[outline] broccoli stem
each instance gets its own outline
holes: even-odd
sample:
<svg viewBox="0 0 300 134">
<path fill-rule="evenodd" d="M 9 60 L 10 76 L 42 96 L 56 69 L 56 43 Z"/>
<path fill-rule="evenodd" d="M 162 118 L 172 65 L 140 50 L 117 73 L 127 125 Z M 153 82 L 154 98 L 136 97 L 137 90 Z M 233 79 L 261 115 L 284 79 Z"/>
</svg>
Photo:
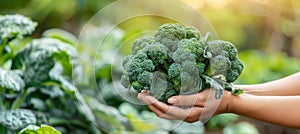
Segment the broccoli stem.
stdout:
<svg viewBox="0 0 300 134">
<path fill-rule="evenodd" d="M 3 55 L 4 47 L 5 49 L 5 44 L 0 44 L 0 55 Z M 3 60 L 2 62 L 3 58 L 0 58 L 0 64 L 3 65 L 4 65 L 4 61 Z"/>
<path fill-rule="evenodd" d="M 3 96 L 5 92 L 5 88 L 0 88 L 0 99 L 1 97 L 0 102 L 0 110 L 4 110 L 7 108 L 5 108 L 3 103 L 4 97 L 5 96 Z"/>
<path fill-rule="evenodd" d="M 30 91 L 28 87 L 27 90 L 23 90 L 20 97 L 15 100 L 12 105 L 11 109 L 18 109 L 25 100 L 27 96 L 31 93 L 31 89 Z"/>
<path fill-rule="evenodd" d="M 0 125 L 0 133 L 2 134 L 6 134 L 6 128 L 2 125 Z"/>
</svg>

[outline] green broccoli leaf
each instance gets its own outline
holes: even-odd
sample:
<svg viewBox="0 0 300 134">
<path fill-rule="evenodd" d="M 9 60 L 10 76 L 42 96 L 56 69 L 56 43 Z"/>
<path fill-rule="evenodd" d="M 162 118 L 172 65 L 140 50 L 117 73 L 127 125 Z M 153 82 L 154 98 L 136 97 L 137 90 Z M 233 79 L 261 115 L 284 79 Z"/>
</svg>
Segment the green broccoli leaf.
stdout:
<svg viewBox="0 0 300 134">
<path fill-rule="evenodd" d="M 100 122 L 97 121 L 97 123 L 105 130 L 111 130 L 109 131 L 122 130 L 122 131 L 125 129 L 122 123 L 128 123 L 128 120 L 122 116 L 121 115 L 120 110 L 119 110 L 114 107 L 103 104 L 98 101 L 100 100 L 98 100 L 93 97 L 86 97 L 86 101 L 88 105 L 93 111 L 94 115 L 99 119 L 102 121 Z"/>
<path fill-rule="evenodd" d="M 31 63 L 29 62 L 33 62 L 41 55 L 47 55 L 48 58 L 49 56 L 49 63 L 50 59 L 51 59 L 55 61 L 60 62 L 63 66 L 65 72 L 63 73 L 70 75 L 72 70 L 72 65 L 76 62 L 74 57 L 72 55 L 76 54 L 76 51 L 74 47 L 66 43 L 64 43 L 56 39 L 48 38 L 43 38 L 39 39 L 36 39 L 27 44 L 25 49 L 24 49 L 16 55 L 17 56 L 13 59 L 12 68 L 13 69 L 25 69 L 27 64 Z"/>
<path fill-rule="evenodd" d="M 36 55 L 29 59 L 28 58 L 28 62 L 26 62 L 26 68 L 24 72 L 24 80 L 27 85 L 41 85 L 42 82 L 44 82 L 49 79 L 49 77 L 48 75 L 51 69 L 54 66 L 55 62 L 49 53 L 45 51 L 40 52 L 42 53 L 35 53 Z"/>
<path fill-rule="evenodd" d="M 21 15 L 7 15 L 3 16 L 0 16 L 0 44 L 6 44 L 10 41 L 16 38 L 22 38 L 23 36 L 31 34 L 35 29 L 35 28 L 37 25 L 37 23 Z"/>
<path fill-rule="evenodd" d="M 10 89 L 11 90 L 19 92 L 20 91 L 25 87 L 25 84 L 22 78 L 21 79 L 22 72 L 19 70 L 7 71 L 0 68 L 0 88 Z"/>
<path fill-rule="evenodd" d="M 68 93 L 72 96 L 74 96 L 74 92 L 76 91 L 76 87 L 70 82 L 62 75 L 63 71 L 63 67 L 60 63 L 56 62 L 53 68 L 50 70 L 49 75 L 50 79 L 53 81 L 60 83 L 61 87 L 64 91 Z"/>
<path fill-rule="evenodd" d="M 44 32 L 43 32 L 42 36 L 45 37 L 47 37 L 57 39 L 63 42 L 70 44 L 75 45 L 77 40 L 75 36 L 75 35 L 72 34 L 68 32 L 61 29 L 55 28 L 51 29 L 49 29 Z"/>
<path fill-rule="evenodd" d="M 54 128 L 50 126 L 46 125 L 42 125 L 39 127 L 34 125 L 30 125 L 28 126 L 19 132 L 18 134 L 61 134 L 61 132 L 60 132 Z"/>
<path fill-rule="evenodd" d="M 4 110 L 0 111 L 0 124 L 1 124 L 7 128 L 11 129 L 12 130 L 19 130 L 29 125 L 36 124 L 37 122 L 37 120 L 34 114 L 31 110 L 23 109 L 19 109 L 15 110 Z"/>
<path fill-rule="evenodd" d="M 241 89 L 234 89 L 231 91 L 233 95 L 236 95 L 243 94 L 243 90 Z"/>
<path fill-rule="evenodd" d="M 212 36 L 208 31 L 202 39 L 202 42 L 206 43 L 207 42 L 214 40 L 213 36 Z"/>
<path fill-rule="evenodd" d="M 43 86 L 39 88 L 40 92 L 44 94 L 49 96 L 50 98 L 54 98 L 59 97 L 64 95 L 64 93 L 60 87 L 56 85 L 52 85 L 50 86 Z"/>
</svg>

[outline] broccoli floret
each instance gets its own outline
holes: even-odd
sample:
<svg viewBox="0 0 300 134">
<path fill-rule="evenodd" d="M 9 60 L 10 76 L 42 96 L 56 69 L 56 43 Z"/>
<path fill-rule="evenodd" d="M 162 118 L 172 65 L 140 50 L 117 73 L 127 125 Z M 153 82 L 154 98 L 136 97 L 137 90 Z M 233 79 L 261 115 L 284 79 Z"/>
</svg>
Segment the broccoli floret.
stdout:
<svg viewBox="0 0 300 134">
<path fill-rule="evenodd" d="M 211 66 L 210 70 L 205 73 L 211 77 L 220 76 L 225 77 L 225 81 L 229 82 L 234 82 L 238 77 L 241 73 L 243 69 L 243 65 L 238 58 L 238 52 L 235 46 L 231 43 L 226 41 L 218 40 L 215 40 L 207 42 L 207 46 L 205 49 L 204 56 L 210 59 L 210 66 Z"/>
<path fill-rule="evenodd" d="M 201 42 L 195 38 L 190 38 L 192 39 L 185 39 L 181 40 L 179 44 L 178 43 L 179 48 L 176 50 L 181 49 L 183 49 L 187 51 L 189 51 L 194 54 L 195 54 L 196 58 L 196 60 L 200 62 L 205 61 L 205 57 L 204 59 L 203 55 L 205 47 L 205 45 Z"/>
<path fill-rule="evenodd" d="M 205 50 L 205 55 L 209 57 L 208 58 L 214 57 L 218 55 L 222 55 L 230 59 L 231 60 L 236 59 L 234 58 L 238 58 L 237 57 L 238 52 L 235 46 L 231 43 L 227 41 L 219 40 L 215 40 L 207 42 L 207 46 Z"/>
<path fill-rule="evenodd" d="M 141 51 L 147 55 L 150 60 L 152 60 L 153 63 L 156 67 L 161 66 L 166 66 L 166 68 L 168 67 L 167 63 L 169 58 L 168 53 L 168 48 L 163 45 L 159 43 L 154 43 L 154 44 L 147 46 L 143 49 Z"/>
<path fill-rule="evenodd" d="M 175 86 L 177 87 L 180 86 L 180 80 L 181 82 L 180 73 L 180 65 L 176 63 L 174 63 L 170 65 L 168 71 L 168 77 L 169 79 L 174 85 Z"/>
<path fill-rule="evenodd" d="M 186 33 L 186 37 L 187 39 L 194 38 L 198 40 L 200 39 L 200 34 L 199 30 L 194 27 L 189 26 L 185 28 Z"/>
<path fill-rule="evenodd" d="M 137 81 L 143 85 L 148 85 L 150 80 L 151 80 L 152 73 L 147 71 L 146 71 L 142 72 L 142 73 L 138 75 L 137 80 Z"/>
<path fill-rule="evenodd" d="M 0 16 L 0 44 L 5 44 L 12 40 L 16 38 L 21 38 L 26 35 L 32 34 L 32 33 L 37 25 L 38 24 L 27 18 L 21 15 L 6 15 L 4 16 Z"/>
<path fill-rule="evenodd" d="M 198 72 L 199 74 L 203 74 L 205 72 L 206 64 L 201 62 L 197 63 Z"/>
<path fill-rule="evenodd" d="M 162 97 L 157 100 L 159 100 L 163 102 L 167 103 L 168 98 L 172 97 L 173 96 L 180 94 L 178 93 L 180 92 L 176 91 L 177 90 L 173 88 L 171 84 L 168 83 L 167 90 L 168 88 L 167 93 L 166 91 Z"/>
<path fill-rule="evenodd" d="M 133 43 L 132 50 L 132 54 L 136 54 L 141 50 L 147 46 L 152 44 L 154 42 L 154 38 L 149 36 L 145 36 L 143 37 L 142 37 L 138 39 Z"/>
<path fill-rule="evenodd" d="M 175 52 L 172 57 L 175 63 L 182 64 L 182 62 L 187 61 L 196 61 L 196 55 L 189 50 L 184 48 L 178 48 Z"/>
<path fill-rule="evenodd" d="M 178 23 L 174 24 L 167 23 L 159 27 L 156 33 L 155 34 L 155 41 L 160 43 L 167 47 L 170 51 L 171 53 L 175 51 L 176 50 L 178 45 L 177 45 L 182 38 L 183 40 L 186 36 L 186 30 L 184 26 Z"/>
<path fill-rule="evenodd" d="M 122 61 L 122 65 L 123 67 L 127 66 L 127 62 L 128 64 L 129 62 L 133 56 L 134 55 L 129 55 L 125 57 L 124 57 Z"/>
<path fill-rule="evenodd" d="M 227 70 L 226 77 L 227 82 L 230 82 L 228 83 L 236 81 L 242 72 L 242 71 L 244 67 L 244 66 L 241 61 L 237 58 L 235 60 L 231 61 L 231 65 L 230 69 Z"/>
<path fill-rule="evenodd" d="M 123 60 L 124 73 L 121 80 L 121 84 L 125 87 L 127 88 L 131 87 L 132 84 L 133 88 L 139 92 L 144 89 L 149 89 L 150 83 L 149 85 L 149 80 L 152 73 L 150 72 L 153 72 L 155 67 L 152 62 L 152 61 L 148 59 L 146 54 L 142 53 L 139 53 L 133 56 L 128 56 L 128 58 L 126 58 L 125 62 L 125 64 Z"/>
<path fill-rule="evenodd" d="M 220 55 L 217 56 L 212 58 L 211 57 L 210 63 L 211 71 L 212 71 L 210 75 L 211 76 L 218 76 L 222 75 L 222 77 L 226 77 L 227 76 L 227 72 L 230 67 L 231 69 L 231 63 L 229 59 L 224 56 Z"/>
</svg>

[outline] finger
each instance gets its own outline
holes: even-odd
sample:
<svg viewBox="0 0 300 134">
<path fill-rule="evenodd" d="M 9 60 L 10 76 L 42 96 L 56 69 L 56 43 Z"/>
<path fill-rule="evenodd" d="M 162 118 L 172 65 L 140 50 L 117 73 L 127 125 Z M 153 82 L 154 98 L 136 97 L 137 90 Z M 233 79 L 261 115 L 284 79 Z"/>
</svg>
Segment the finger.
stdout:
<svg viewBox="0 0 300 134">
<path fill-rule="evenodd" d="M 148 108 L 155 113 L 158 117 L 170 120 L 177 120 L 177 118 L 176 117 L 163 112 L 158 109 L 154 106 L 152 105 L 148 105 Z"/>
<path fill-rule="evenodd" d="M 187 109 L 180 108 L 176 106 L 171 106 L 159 101 L 155 98 L 151 96 L 142 94 L 139 94 L 139 98 L 141 98 L 156 115 L 162 118 L 173 120 L 184 120 L 188 122 L 190 122 L 195 121 L 199 119 L 201 114 L 203 110 L 202 109 L 204 108 L 199 107 L 185 108 Z"/>
<path fill-rule="evenodd" d="M 168 111 L 161 111 L 157 104 L 158 103 L 152 103 L 152 105 L 159 113 L 157 114 L 159 117 L 167 115 L 173 119 L 179 120 L 183 120 L 187 122 L 194 122 L 199 120 L 202 112 L 203 110 L 204 109 L 200 107 L 196 107 L 186 108 L 187 109 L 180 108 L 176 106 L 169 106 L 169 107 Z"/>
<path fill-rule="evenodd" d="M 202 112 L 204 108 L 200 107 L 183 108 L 182 108 L 175 106 L 171 106 L 159 101 L 153 97 L 151 96 L 147 96 L 151 104 L 152 105 L 148 105 L 148 106 L 152 111 L 156 113 L 156 115 L 162 118 L 176 120 L 183 120 L 189 122 L 191 122 L 198 121 Z"/>
<path fill-rule="evenodd" d="M 150 105 L 151 103 L 147 97 L 150 96 L 144 93 L 139 93 L 137 97 L 139 100 L 143 101 L 146 105 Z"/>
<path fill-rule="evenodd" d="M 205 104 L 207 99 L 210 94 L 211 91 L 215 91 L 214 90 L 208 89 L 206 90 L 205 90 L 199 93 L 188 95 L 182 95 L 174 96 L 168 99 L 168 103 L 176 106 L 196 106 L 203 107 Z"/>
<path fill-rule="evenodd" d="M 166 104 L 159 101 L 152 100 L 150 101 L 152 106 L 156 108 L 158 110 L 165 114 L 169 115 L 178 120 L 184 120 L 188 117 L 192 115 L 189 114 L 191 114 L 191 110 L 193 109 L 189 108 L 185 108 L 187 109 L 176 107 L 178 106 L 171 106 Z"/>
<path fill-rule="evenodd" d="M 141 93 L 146 94 L 150 94 L 149 90 L 142 90 Z"/>
<path fill-rule="evenodd" d="M 188 95 L 184 95 L 174 96 L 168 99 L 168 103 L 176 106 L 202 106 L 204 105 L 201 105 L 205 103 L 200 101 L 204 99 L 202 99 L 202 94 L 201 96 L 198 92 L 197 94 Z"/>
</svg>

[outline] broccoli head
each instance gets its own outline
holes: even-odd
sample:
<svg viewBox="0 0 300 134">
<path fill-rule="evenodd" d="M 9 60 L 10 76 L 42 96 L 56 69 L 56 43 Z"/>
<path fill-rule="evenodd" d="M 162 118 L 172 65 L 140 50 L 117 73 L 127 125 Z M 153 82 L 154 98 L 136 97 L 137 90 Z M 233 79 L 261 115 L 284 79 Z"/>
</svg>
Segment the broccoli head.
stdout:
<svg viewBox="0 0 300 134">
<path fill-rule="evenodd" d="M 225 89 L 231 91 L 234 95 L 242 93 L 241 90 L 235 90 L 230 83 L 235 81 L 241 73 L 243 69 L 243 64 L 238 58 L 238 52 L 235 46 L 231 42 L 220 40 L 214 40 L 212 36 L 208 33 L 202 36 L 198 29 L 177 23 L 176 24 L 169 23 L 161 25 L 156 32 L 154 37 L 147 36 L 137 39 L 132 46 L 132 54 L 124 58 L 123 63 L 124 70 L 121 80 L 122 85 L 127 88 L 134 87 L 132 88 L 138 92 L 142 90 L 150 90 L 151 95 L 161 101 L 166 102 L 169 97 L 181 94 L 191 94 L 196 93 L 206 88 L 214 88 L 216 91 L 215 98 L 220 99 L 222 96 Z"/>
</svg>

